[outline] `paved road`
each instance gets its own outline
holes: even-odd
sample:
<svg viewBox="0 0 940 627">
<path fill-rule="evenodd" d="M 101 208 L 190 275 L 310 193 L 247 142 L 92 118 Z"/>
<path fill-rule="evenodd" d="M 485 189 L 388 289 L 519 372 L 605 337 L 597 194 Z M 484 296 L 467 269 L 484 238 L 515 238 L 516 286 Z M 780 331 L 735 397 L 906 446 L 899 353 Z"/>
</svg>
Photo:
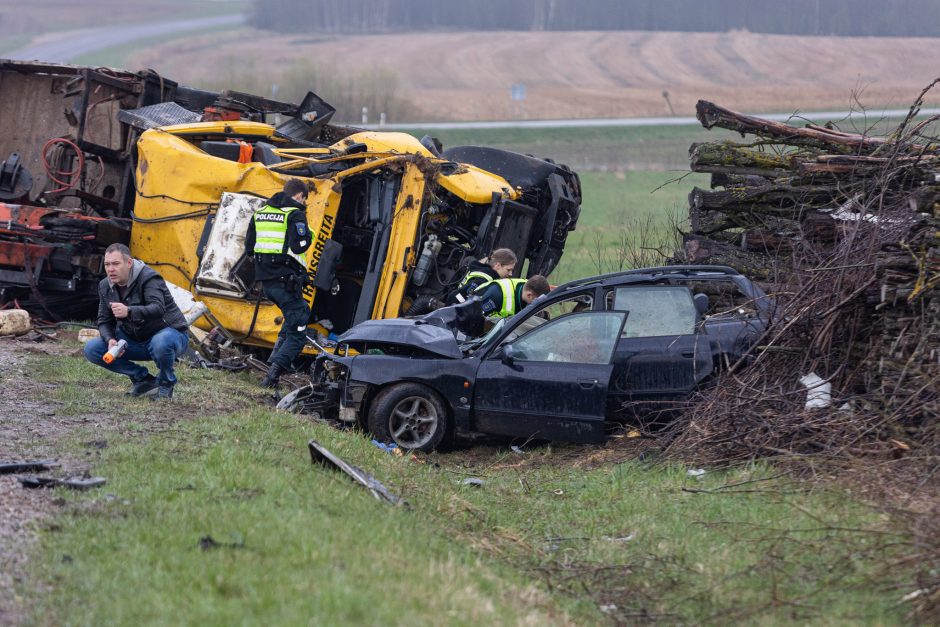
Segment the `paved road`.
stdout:
<svg viewBox="0 0 940 627">
<path fill-rule="evenodd" d="M 132 25 L 119 25 L 58 32 L 48 34 L 31 44 L 2 56 L 16 60 L 36 60 L 53 63 L 68 63 L 88 53 L 121 45 L 138 40 L 191 31 L 196 31 L 224 26 L 238 26 L 244 22 L 244 16 L 239 14 L 192 19 L 178 20 Z"/>
<path fill-rule="evenodd" d="M 393 124 L 387 124 L 381 128 L 385 130 L 437 130 L 530 128 L 534 129 L 555 128 L 626 127 L 701 125 L 695 117 L 649 117 L 593 119 L 489 121 Z M 907 115 L 909 109 L 891 109 L 882 111 L 871 110 L 866 113 L 844 111 L 816 112 L 801 113 L 797 116 L 790 114 L 750 114 L 764 119 L 787 122 L 797 125 L 802 121 L 807 120 L 819 123 L 831 120 L 840 120 L 850 117 L 856 120 L 868 119 L 871 123 L 881 118 L 899 118 Z M 940 114 L 940 108 L 925 108 L 920 111 L 920 116 Z M 378 125 L 361 125 L 367 128 L 379 129 Z"/>
</svg>

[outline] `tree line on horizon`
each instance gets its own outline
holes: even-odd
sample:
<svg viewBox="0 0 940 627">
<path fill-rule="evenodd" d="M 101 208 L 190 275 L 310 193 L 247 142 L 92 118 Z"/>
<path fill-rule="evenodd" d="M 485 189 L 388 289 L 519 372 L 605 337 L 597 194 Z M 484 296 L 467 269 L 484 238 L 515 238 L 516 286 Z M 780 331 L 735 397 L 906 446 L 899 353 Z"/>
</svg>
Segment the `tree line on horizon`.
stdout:
<svg viewBox="0 0 940 627">
<path fill-rule="evenodd" d="M 621 30 L 698 32 L 722 32 L 737 30 L 774 34 L 802 35 L 934 37 L 940 35 L 940 0 L 739 0 L 463 0 L 459 2 L 436 0 L 253 0 L 249 20 L 257 28 L 283 32 L 340 33 L 375 33 L 415 31 L 494 30 L 526 31 Z"/>
</svg>

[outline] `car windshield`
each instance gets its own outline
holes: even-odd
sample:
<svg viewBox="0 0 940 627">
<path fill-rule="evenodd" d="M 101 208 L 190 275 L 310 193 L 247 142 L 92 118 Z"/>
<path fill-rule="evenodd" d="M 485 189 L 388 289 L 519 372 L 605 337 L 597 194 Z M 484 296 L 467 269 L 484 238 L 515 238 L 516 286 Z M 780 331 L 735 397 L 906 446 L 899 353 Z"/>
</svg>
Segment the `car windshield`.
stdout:
<svg viewBox="0 0 940 627">
<path fill-rule="evenodd" d="M 478 348 L 486 344 L 490 339 L 498 334 L 509 319 L 507 318 L 501 318 L 494 324 L 490 330 L 483 335 L 477 338 L 474 338 L 461 344 L 460 349 L 465 355 L 469 355 L 476 351 Z"/>
</svg>

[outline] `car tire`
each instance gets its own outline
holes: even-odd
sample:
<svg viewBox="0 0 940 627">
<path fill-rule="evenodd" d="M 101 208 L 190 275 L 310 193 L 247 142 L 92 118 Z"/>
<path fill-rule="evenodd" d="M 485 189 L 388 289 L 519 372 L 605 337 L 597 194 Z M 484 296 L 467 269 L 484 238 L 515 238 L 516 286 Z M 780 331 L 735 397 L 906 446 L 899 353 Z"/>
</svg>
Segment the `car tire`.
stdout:
<svg viewBox="0 0 940 627">
<path fill-rule="evenodd" d="M 396 444 L 403 449 L 430 452 L 440 444 L 451 429 L 451 420 L 444 403 L 434 391 L 425 386 L 415 383 L 399 383 L 386 388 L 379 393 L 371 404 L 368 416 L 368 429 L 379 441 Z"/>
</svg>

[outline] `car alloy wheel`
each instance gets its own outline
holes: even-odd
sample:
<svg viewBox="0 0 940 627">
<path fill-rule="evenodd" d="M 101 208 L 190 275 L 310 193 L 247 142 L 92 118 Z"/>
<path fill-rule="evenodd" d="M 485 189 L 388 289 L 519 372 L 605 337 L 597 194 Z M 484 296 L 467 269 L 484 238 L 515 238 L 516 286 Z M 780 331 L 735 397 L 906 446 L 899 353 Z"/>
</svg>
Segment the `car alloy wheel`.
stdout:
<svg viewBox="0 0 940 627">
<path fill-rule="evenodd" d="M 389 419 L 389 431 L 396 443 L 405 448 L 419 448 L 430 442 L 439 426 L 440 417 L 436 407 L 426 398 L 419 396 L 409 396 L 399 401 L 392 410 Z"/>
<path fill-rule="evenodd" d="M 451 420 L 444 402 L 435 391 L 424 385 L 408 382 L 403 382 L 386 387 L 376 396 L 369 409 L 368 418 L 368 430 L 380 441 L 389 443 L 393 442 L 403 449 L 429 452 L 437 447 L 451 430 Z"/>
</svg>

